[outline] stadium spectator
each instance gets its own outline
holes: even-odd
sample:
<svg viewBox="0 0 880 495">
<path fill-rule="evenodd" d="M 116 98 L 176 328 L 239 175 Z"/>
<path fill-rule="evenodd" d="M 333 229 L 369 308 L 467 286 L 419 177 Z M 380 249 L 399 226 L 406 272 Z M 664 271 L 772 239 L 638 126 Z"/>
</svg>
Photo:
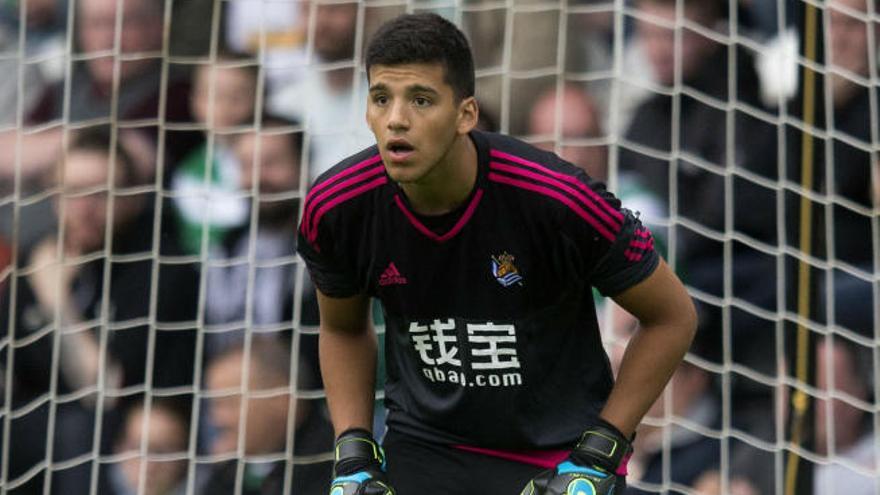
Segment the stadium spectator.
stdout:
<svg viewBox="0 0 880 495">
<path fill-rule="evenodd" d="M 585 170 L 590 177 L 603 182 L 607 180 L 607 148 L 605 144 L 578 143 L 577 140 L 601 139 L 603 135 L 600 122 L 601 114 L 592 96 L 582 88 L 572 84 L 564 84 L 560 97 L 555 85 L 547 88 L 538 93 L 529 113 L 528 133 L 535 139 L 541 139 L 533 144 L 541 148 L 552 152 L 559 145 L 559 156 Z M 561 115 L 557 116 L 557 109 L 561 110 Z M 559 122 L 557 130 L 557 118 Z"/>
<path fill-rule="evenodd" d="M 75 34 L 76 52 L 88 58 L 74 65 L 69 82 L 70 98 L 65 100 L 65 88 L 69 81 L 60 81 L 47 89 L 27 119 L 27 125 L 47 124 L 67 116 L 65 124 L 110 117 L 112 112 L 118 122 L 143 119 L 154 120 L 159 117 L 159 98 L 162 87 L 161 55 L 163 26 L 163 3 L 150 0 L 131 0 L 121 3 L 116 0 L 84 0 L 77 3 Z M 61 154 L 61 127 L 54 127 L 26 138 L 22 158 L 22 172 L 27 178 L 49 167 Z M 191 121 L 188 110 L 188 83 L 172 71 L 165 88 L 165 119 L 176 122 Z M 194 142 L 186 134 L 170 134 L 165 146 L 173 159 L 179 159 Z M 0 159 L 0 171 L 11 175 L 14 157 L 5 153 Z M 123 5 L 122 28 L 119 34 L 119 45 L 116 51 L 116 10 L 118 5 Z M 141 128 L 154 141 L 158 139 L 156 125 L 146 125 Z M 14 145 L 16 137 L 14 133 L 2 135 L 4 144 Z M 119 86 L 114 90 L 114 81 L 117 76 Z"/>
<path fill-rule="evenodd" d="M 115 412 L 122 388 L 149 385 L 157 389 L 191 383 L 193 376 L 195 334 L 179 324 L 194 320 L 197 297 L 198 275 L 189 265 L 165 263 L 155 257 L 178 253 L 168 235 L 154 240 L 155 221 L 150 195 L 130 191 L 136 176 L 131 157 L 121 145 L 111 150 L 110 134 L 100 129 L 79 134 L 59 166 L 63 193 L 55 202 L 62 222 L 59 236 L 45 239 L 23 258 L 15 291 L 3 303 L 6 308 L 14 298 L 14 312 L 0 312 L 3 327 L 15 329 L 12 404 L 16 409 L 35 403 L 38 408 L 12 421 L 10 474 L 14 478 L 45 458 L 46 432 L 55 431 L 53 461 L 67 460 L 92 450 L 94 421 L 102 417 L 109 423 L 104 426 L 101 448 L 113 437 Z M 64 480 L 53 484 L 54 488 L 70 495 L 88 489 L 89 465 L 81 464 L 55 474 Z M 49 392 L 60 395 L 77 394 L 56 405 L 54 430 L 46 430 L 51 408 L 42 397 Z M 176 323 L 175 329 L 151 329 L 152 320 L 161 325 Z"/>
<path fill-rule="evenodd" d="M 248 53 L 258 57 L 265 76 L 267 94 L 274 93 L 277 88 L 286 84 L 290 84 L 302 77 L 307 70 L 308 54 L 304 48 L 307 42 L 307 36 L 310 2 L 276 2 L 260 4 L 259 8 L 250 0 L 232 0 L 225 2 L 224 29 L 226 43 L 229 49 L 242 53 Z"/>
<path fill-rule="evenodd" d="M 813 468 L 815 493 L 844 493 L 848 495 L 864 495 L 875 494 L 880 486 L 880 481 L 876 477 L 860 473 L 849 466 L 855 466 L 869 472 L 876 472 L 878 468 L 875 452 L 875 437 L 873 421 L 869 406 L 857 406 L 852 401 L 868 404 L 872 404 L 874 371 L 871 348 L 840 338 L 819 340 L 816 350 L 816 382 L 818 390 L 832 397 L 827 399 L 817 399 L 815 413 L 815 447 L 818 454 L 830 457 L 831 463 L 816 464 Z"/>
<path fill-rule="evenodd" d="M 249 203 L 256 211 L 254 223 L 249 222 L 229 232 L 223 242 L 214 247 L 209 258 L 206 279 L 205 321 L 208 329 L 223 327 L 223 333 L 209 332 L 206 336 L 206 351 L 209 356 L 232 344 L 240 344 L 245 327 L 274 332 L 288 331 L 292 322 L 296 278 L 295 250 L 301 169 L 302 131 L 289 120 L 264 115 L 261 130 L 249 132 L 238 137 L 232 151 L 239 166 L 237 191 L 249 196 Z M 316 324 L 317 317 L 313 295 L 304 299 L 312 302 L 303 306 L 302 319 Z M 309 293 L 305 286 L 302 293 Z"/>
<path fill-rule="evenodd" d="M 159 456 L 182 456 L 188 452 L 190 412 L 180 399 L 164 397 L 153 397 L 148 410 L 142 401 L 135 402 L 126 410 L 114 448 L 114 454 L 129 456 L 118 464 L 111 464 L 104 480 L 103 490 L 98 492 L 103 495 L 183 495 L 186 491 L 187 459 L 155 459 Z M 142 469 L 145 476 L 143 493 L 139 491 Z M 142 448 L 147 456 L 141 456 Z"/>
<path fill-rule="evenodd" d="M 638 106 L 620 147 L 619 166 L 622 173 L 633 174 L 657 197 L 671 220 L 668 242 L 676 247 L 668 256 L 675 261 L 676 270 L 688 285 L 708 297 L 698 300 L 700 332 L 708 342 L 701 349 L 701 357 L 721 362 L 725 345 L 730 347 L 732 360 L 770 379 L 777 374 L 775 322 L 737 305 L 725 311 L 710 299 L 734 297 L 767 311 L 777 310 L 777 258 L 767 253 L 777 246 L 776 215 L 754 213 L 777 211 L 777 192 L 750 178 L 756 176 L 771 181 L 778 179 L 778 163 L 767 150 L 776 151 L 776 127 L 743 110 L 747 108 L 761 110 L 758 79 L 750 52 L 739 46 L 731 53 L 726 46 L 684 25 L 679 39 L 666 23 L 676 23 L 678 3 L 674 0 L 639 0 L 634 4 L 645 16 L 636 21 L 635 34 L 653 72 L 655 83 L 668 88 L 680 83 L 684 91 L 657 93 Z M 737 428 L 768 443 L 775 441 L 773 425 L 766 421 L 768 411 L 774 410 L 774 389 L 736 372 L 731 373 L 732 394 L 731 423 Z M 682 1 L 683 17 L 710 30 L 717 28 L 727 4 L 721 0 Z M 732 442 L 731 456 L 761 459 L 764 465 L 772 465 L 772 456 L 746 442 Z M 727 230 L 730 218 L 738 236 L 751 242 L 724 241 L 719 233 Z M 772 490 L 775 485 L 772 475 L 759 489 Z M 728 111 L 722 106 L 735 101 L 738 107 Z M 724 338 L 725 324 L 730 326 L 730 340 Z"/>
<path fill-rule="evenodd" d="M 188 99 L 188 81 L 172 70 L 165 81 L 161 63 L 164 3 L 153 0 L 83 0 L 76 3 L 74 40 L 76 53 L 86 59 L 74 62 L 68 79 L 59 81 L 47 87 L 26 119 L 26 127 L 44 126 L 41 130 L 22 134 L 21 129 L 0 132 L 0 149 L 17 150 L 19 137 L 21 141 L 20 153 L 12 152 L 0 154 L 0 191 L 11 192 L 16 169 L 20 175 L 22 195 L 42 193 L 45 188 L 55 186 L 42 180 L 63 153 L 63 137 L 69 124 L 79 124 L 92 119 L 114 119 L 113 126 L 139 121 L 131 130 L 140 133 L 155 146 L 162 131 L 158 126 L 160 94 L 164 99 L 164 117 L 170 122 L 189 122 Z M 137 164 L 144 174 L 135 181 L 140 184 L 153 182 L 156 172 L 157 163 L 177 163 L 188 150 L 198 142 L 193 132 L 168 131 L 164 144 L 165 156 L 158 156 L 151 163 Z M 18 243 L 28 242 L 52 229 L 50 206 L 44 201 L 22 208 Z M 123 5 L 122 26 L 116 47 L 116 14 L 118 5 Z M 20 247 L 26 251 L 33 246 L 25 244 Z"/>
<path fill-rule="evenodd" d="M 296 457 L 329 452 L 332 448 L 332 432 L 320 402 L 301 398 L 291 399 L 290 395 L 315 386 L 310 364 L 302 357 L 292 365 L 289 350 L 277 341 L 256 336 L 251 342 L 249 354 L 241 347 L 228 348 L 212 360 L 206 372 L 207 391 L 211 401 L 210 414 L 212 425 L 217 431 L 211 446 L 211 452 L 216 455 L 239 453 L 239 458 L 213 465 L 201 492 L 206 495 L 223 495 L 237 493 L 245 495 L 280 495 L 285 492 L 285 482 L 292 484 L 290 493 L 306 495 L 326 495 L 332 467 L 329 462 L 307 463 L 293 462 L 290 481 L 285 472 L 290 460 L 284 453 L 292 451 L 296 462 Z M 296 386 L 291 385 L 292 366 L 297 369 Z M 241 477 L 237 475 L 239 462 L 244 464 Z M 241 482 L 241 493 L 235 490 Z M 295 415 L 291 422 L 289 414 Z M 242 400 L 247 402 L 242 409 Z"/>
<path fill-rule="evenodd" d="M 508 114 L 508 132 L 519 135 L 527 133 L 530 106 L 520 103 L 529 100 L 550 82 L 550 77 L 533 75 L 507 79 L 497 74 L 498 67 L 504 66 L 513 71 L 523 73 L 553 70 L 566 75 L 576 74 L 594 76 L 601 71 L 612 71 L 613 12 L 608 4 L 598 0 L 577 1 L 577 7 L 594 7 L 595 11 L 585 13 L 569 11 L 556 5 L 538 9 L 480 9 L 462 12 L 462 27 L 472 44 L 476 69 L 491 73 L 477 76 L 476 91 L 482 110 L 491 111 L 494 115 Z M 610 78 L 589 83 L 589 92 L 606 94 L 605 90 L 610 88 Z M 560 39 L 564 36 L 565 58 L 560 61 Z M 503 88 L 508 82 L 510 90 L 508 100 L 504 101 L 505 92 Z M 563 21 L 568 28 L 566 32 L 560 31 Z M 508 15 L 512 18 L 512 25 L 507 24 Z"/>
<path fill-rule="evenodd" d="M 814 352 L 817 395 L 810 394 L 815 404 L 811 441 L 815 452 L 822 460 L 811 465 L 813 493 L 837 493 L 859 495 L 875 494 L 880 486 L 877 476 L 863 474 L 876 472 L 878 468 L 875 452 L 875 433 L 870 404 L 874 404 L 873 387 L 873 352 L 871 347 L 842 337 L 819 337 Z M 730 460 L 730 493 L 737 495 L 750 495 L 774 493 L 774 487 L 767 482 L 775 468 L 766 462 L 773 459 L 768 455 L 749 458 L 741 451 Z M 720 472 L 716 470 L 705 473 L 696 485 L 697 492 L 706 495 L 721 495 Z M 801 458 L 799 462 L 806 463 L 806 458 Z"/>
<path fill-rule="evenodd" d="M 831 270 L 824 287 L 835 292 L 834 321 L 837 325 L 874 339 L 873 330 L 877 316 L 873 300 L 873 287 L 868 280 L 874 269 L 874 255 L 871 243 L 862 241 L 872 230 L 873 188 L 880 188 L 880 183 L 873 183 L 872 168 L 878 166 L 875 151 L 876 143 L 872 143 L 872 126 L 876 121 L 876 115 L 872 115 L 871 95 L 880 95 L 876 87 L 866 82 L 871 76 L 870 56 L 877 54 L 877 45 L 871 47 L 869 30 L 874 29 L 874 44 L 879 43 L 878 31 L 867 18 L 867 0 L 835 0 L 828 3 L 829 31 L 829 76 L 832 117 L 829 121 L 835 131 L 825 139 L 816 139 L 816 164 L 824 164 L 827 151 L 831 151 L 833 177 L 828 177 L 824 166 L 815 167 L 818 176 L 815 183 L 831 198 L 832 224 L 826 224 L 824 215 L 817 215 L 819 222 L 817 232 L 832 236 L 833 251 L 824 254 L 857 269 L 861 276 L 839 269 Z M 816 242 L 821 246 L 825 241 L 820 238 Z M 833 288 L 826 287 L 833 281 Z"/>
<path fill-rule="evenodd" d="M 209 248 L 219 243 L 230 230 L 240 227 L 247 222 L 247 205 L 239 190 L 240 165 L 233 151 L 233 141 L 242 126 L 253 124 L 256 103 L 259 73 L 249 56 L 225 52 L 217 56 L 216 63 L 198 65 L 193 74 L 193 87 L 190 106 L 195 121 L 205 126 L 204 141 L 174 166 L 170 181 L 175 216 L 180 225 L 181 244 L 186 252 L 196 254 L 201 253 L 203 230 L 207 230 L 206 237 Z"/>
<path fill-rule="evenodd" d="M 315 25 L 313 41 L 314 59 L 304 76 L 280 86 L 267 97 L 267 109 L 271 112 L 305 124 L 309 145 L 308 178 L 310 183 L 339 160 L 374 142 L 364 121 L 366 94 L 366 83 L 354 63 L 358 16 L 358 2 L 338 3 L 323 0 L 303 3 L 304 8 L 315 7 Z"/>
<path fill-rule="evenodd" d="M 777 175 L 775 160 L 767 159 L 766 150 L 775 150 L 775 127 L 736 109 L 733 119 L 728 119 L 728 112 L 706 102 L 711 99 L 759 108 L 758 79 L 748 52 L 738 48 L 733 72 L 728 72 L 728 52 L 725 46 L 686 28 L 682 30 L 680 51 L 676 50 L 673 30 L 645 18 L 637 21 L 636 30 L 659 85 L 672 86 L 676 80 L 675 67 L 680 66 L 680 82 L 691 92 L 702 96 L 656 94 L 638 107 L 620 150 L 620 171 L 642 178 L 643 184 L 659 198 L 670 216 L 676 215 L 682 219 L 670 229 L 670 238 L 676 240 L 675 266 L 689 285 L 712 296 L 724 297 L 724 245 L 714 233 L 725 229 L 728 190 L 723 169 L 729 166 L 772 179 Z M 770 311 L 776 304 L 776 283 L 767 277 L 775 277 L 775 259 L 744 243 L 733 241 L 732 262 L 733 295 Z M 775 215 L 755 215 L 754 211 L 775 211 L 775 192 L 739 175 L 732 179 L 734 228 L 742 235 L 770 245 L 776 244 Z M 773 355 L 772 324 L 734 308 L 733 359 L 769 375 L 776 373 Z M 708 27 L 714 26 L 721 15 L 722 1 L 685 1 L 684 17 Z M 721 359 L 721 309 L 709 304 L 700 304 L 701 329 L 716 334 L 716 346 L 707 346 L 708 358 Z M 677 1 L 672 0 L 639 0 L 635 6 L 653 18 L 675 22 Z M 670 209 L 673 190 L 677 191 L 675 209 Z M 673 112 L 675 98 L 679 101 L 677 114 Z M 651 151 L 642 152 L 631 145 L 637 145 Z M 657 155 L 671 154 L 671 158 L 661 158 Z M 757 279 L 768 283 L 755 284 Z M 730 79 L 734 81 L 732 93 Z"/>
</svg>

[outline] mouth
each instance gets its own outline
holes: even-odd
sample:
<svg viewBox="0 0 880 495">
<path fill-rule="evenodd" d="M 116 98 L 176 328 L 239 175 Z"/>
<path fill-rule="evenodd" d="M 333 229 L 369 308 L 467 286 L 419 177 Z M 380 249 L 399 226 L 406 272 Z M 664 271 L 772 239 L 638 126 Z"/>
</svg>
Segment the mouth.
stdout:
<svg viewBox="0 0 880 495">
<path fill-rule="evenodd" d="M 387 142 L 386 145 L 386 149 L 391 160 L 397 162 L 401 162 L 406 160 L 414 153 L 415 149 L 408 141 L 401 139 L 395 139 Z"/>
</svg>

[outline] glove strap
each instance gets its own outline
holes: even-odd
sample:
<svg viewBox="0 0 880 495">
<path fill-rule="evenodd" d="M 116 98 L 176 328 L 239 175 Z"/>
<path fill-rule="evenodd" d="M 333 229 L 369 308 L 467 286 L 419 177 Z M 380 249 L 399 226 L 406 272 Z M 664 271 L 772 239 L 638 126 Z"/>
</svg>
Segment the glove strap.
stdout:
<svg viewBox="0 0 880 495">
<path fill-rule="evenodd" d="M 575 458 L 582 462 L 587 461 L 591 464 L 596 464 L 609 472 L 614 473 L 625 459 L 632 451 L 631 443 L 618 429 L 606 421 L 600 419 L 598 423 L 583 433 L 578 443 L 572 453 Z"/>
<path fill-rule="evenodd" d="M 334 470 L 336 475 L 349 474 L 373 466 L 384 470 L 385 459 L 383 450 L 375 441 L 369 431 L 362 429 L 351 429 L 340 434 L 336 441 L 334 450 L 335 464 Z"/>
</svg>

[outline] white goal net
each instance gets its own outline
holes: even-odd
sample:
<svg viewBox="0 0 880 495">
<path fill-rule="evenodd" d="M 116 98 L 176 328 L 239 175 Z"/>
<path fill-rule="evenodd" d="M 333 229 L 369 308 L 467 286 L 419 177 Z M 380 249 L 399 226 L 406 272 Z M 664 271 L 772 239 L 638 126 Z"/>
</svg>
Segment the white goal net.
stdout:
<svg viewBox="0 0 880 495">
<path fill-rule="evenodd" d="M 650 226 L 664 255 L 698 302 L 701 326 L 692 351 L 638 431 L 628 482 L 633 493 L 743 494 L 880 493 L 880 382 L 880 176 L 878 100 L 878 5 L 872 0 L 367 0 L 6 0 L 0 8 L 0 494 L 325 494 L 332 440 L 317 364 L 317 318 L 313 288 L 295 251 L 295 228 L 309 184 L 337 161 L 372 143 L 363 118 L 367 98 L 362 49 L 380 23 L 401 13 L 434 11 L 452 20 L 468 34 L 474 51 L 481 129 L 511 134 L 561 154 L 610 188 Z M 613 364 L 635 326 L 629 316 L 597 298 L 603 333 Z M 381 382 L 377 390 L 376 429 L 382 429 Z"/>
</svg>

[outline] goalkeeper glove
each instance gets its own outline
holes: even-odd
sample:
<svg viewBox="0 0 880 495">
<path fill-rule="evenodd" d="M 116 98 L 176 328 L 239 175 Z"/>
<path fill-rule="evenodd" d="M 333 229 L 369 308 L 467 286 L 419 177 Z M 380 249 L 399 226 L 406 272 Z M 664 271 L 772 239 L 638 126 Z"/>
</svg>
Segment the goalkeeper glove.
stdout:
<svg viewBox="0 0 880 495">
<path fill-rule="evenodd" d="M 616 474 L 618 469 L 628 458 L 632 451 L 631 443 L 613 425 L 601 420 L 598 424 L 584 432 L 579 441 L 566 460 L 559 464 L 555 468 L 544 471 L 530 481 L 520 495 L 621 495 L 626 485 L 624 476 Z"/>
<path fill-rule="evenodd" d="M 388 484 L 385 473 L 385 461 L 383 449 L 373 440 L 372 436 L 368 431 L 361 429 L 350 429 L 341 434 L 337 439 L 335 445 L 335 459 L 333 471 L 334 478 L 330 488 L 330 495 L 395 495 L 394 491 Z"/>
</svg>

